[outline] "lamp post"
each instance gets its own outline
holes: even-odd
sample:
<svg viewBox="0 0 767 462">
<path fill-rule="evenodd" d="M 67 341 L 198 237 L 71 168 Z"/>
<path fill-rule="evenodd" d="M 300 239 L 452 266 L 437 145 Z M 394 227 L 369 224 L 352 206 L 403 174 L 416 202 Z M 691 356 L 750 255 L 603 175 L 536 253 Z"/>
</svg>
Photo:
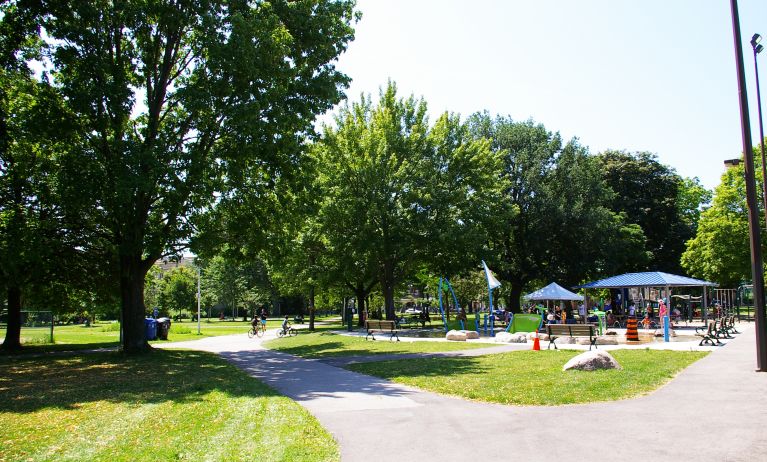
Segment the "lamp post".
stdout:
<svg viewBox="0 0 767 462">
<path fill-rule="evenodd" d="M 738 82 L 739 104 L 741 119 L 742 142 L 744 157 L 744 163 L 749 230 L 755 311 L 757 371 L 767 372 L 767 334 L 765 330 L 764 279 L 760 232 L 755 187 L 754 163 L 746 87 L 741 36 L 737 4 L 737 0 L 730 0 L 737 75 Z"/>
<path fill-rule="evenodd" d="M 762 173 L 763 199 L 765 215 L 765 222 L 767 226 L 767 167 L 765 164 L 765 154 L 764 137 L 761 105 L 760 88 L 757 61 L 757 54 L 761 52 L 764 47 L 760 43 L 762 37 L 758 34 L 754 34 L 750 40 L 753 50 L 755 71 L 757 98 L 758 118 L 760 134 L 761 160 Z"/>
</svg>

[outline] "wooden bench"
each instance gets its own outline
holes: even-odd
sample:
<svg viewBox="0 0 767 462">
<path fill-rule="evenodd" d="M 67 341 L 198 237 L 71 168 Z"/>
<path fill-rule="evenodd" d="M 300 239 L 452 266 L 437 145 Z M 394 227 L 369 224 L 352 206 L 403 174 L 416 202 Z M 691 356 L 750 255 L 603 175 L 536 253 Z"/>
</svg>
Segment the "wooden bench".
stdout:
<svg viewBox="0 0 767 462">
<path fill-rule="evenodd" d="M 546 328 L 549 339 L 549 349 L 552 344 L 558 349 L 554 341 L 558 337 L 568 336 L 571 337 L 589 337 L 590 344 L 589 351 L 593 345 L 596 350 L 597 347 L 596 343 L 597 339 L 595 325 L 591 324 L 547 324 Z"/>
<path fill-rule="evenodd" d="M 390 342 L 395 336 L 399 342 L 398 331 L 395 321 L 391 320 L 366 320 L 365 322 L 367 333 L 365 340 L 367 340 L 369 335 L 375 341 L 374 332 L 386 333 L 390 334 Z"/>
</svg>

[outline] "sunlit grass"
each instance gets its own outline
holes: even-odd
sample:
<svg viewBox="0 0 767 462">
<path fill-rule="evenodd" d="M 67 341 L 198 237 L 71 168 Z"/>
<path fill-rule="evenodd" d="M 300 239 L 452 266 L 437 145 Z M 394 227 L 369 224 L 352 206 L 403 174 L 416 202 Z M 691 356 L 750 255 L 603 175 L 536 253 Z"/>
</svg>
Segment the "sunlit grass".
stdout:
<svg viewBox="0 0 767 462">
<path fill-rule="evenodd" d="M 75 461 L 256 460 L 339 460 L 337 444 L 311 415 L 297 404 L 211 354 L 182 351 L 157 351 L 146 355 L 126 357 L 113 353 L 93 354 L 79 357 L 39 358 L 0 358 L 0 460 L 49 461 Z"/>
<path fill-rule="evenodd" d="M 363 338 L 334 334 L 325 330 L 312 333 L 301 331 L 297 336 L 276 339 L 265 342 L 264 347 L 307 358 L 316 358 L 340 356 L 421 353 L 440 352 L 492 347 L 494 345 L 460 342 L 395 341 L 371 341 Z M 383 335 L 384 339 L 389 335 Z"/>
<path fill-rule="evenodd" d="M 653 350 L 615 350 L 610 352 L 622 366 L 623 370 L 577 371 L 562 371 L 562 367 L 570 358 L 582 352 L 565 350 L 551 351 L 531 351 L 527 350 L 479 357 L 413 359 L 349 365 L 351 370 L 436 392 L 470 399 L 504 404 L 527 405 L 555 405 L 624 399 L 653 391 L 666 382 L 687 366 L 708 354 L 707 352 L 688 352 Z"/>
</svg>

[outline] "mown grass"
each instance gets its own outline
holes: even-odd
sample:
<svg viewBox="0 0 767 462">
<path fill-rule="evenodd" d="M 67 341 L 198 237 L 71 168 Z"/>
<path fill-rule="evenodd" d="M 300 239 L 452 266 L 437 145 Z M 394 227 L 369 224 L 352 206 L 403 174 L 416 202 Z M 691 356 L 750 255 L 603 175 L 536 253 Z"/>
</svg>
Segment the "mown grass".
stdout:
<svg viewBox="0 0 767 462">
<path fill-rule="evenodd" d="M 440 393 L 474 400 L 513 405 L 556 405 L 625 399 L 653 391 L 665 383 L 682 370 L 709 353 L 653 350 L 615 350 L 610 352 L 622 366 L 623 370 L 579 371 L 562 371 L 562 367 L 570 358 L 582 352 L 562 350 L 558 351 L 521 351 L 470 358 L 427 358 L 377 362 L 350 365 L 351 370 Z"/>
<path fill-rule="evenodd" d="M 339 459 L 337 444 L 310 414 L 294 402 L 211 354 L 185 351 L 156 351 L 150 354 L 128 357 L 114 353 L 48 358 L 0 358 L 0 460 L 49 461 L 100 461 L 233 460 L 310 461 Z"/>
<path fill-rule="evenodd" d="M 23 327 L 21 333 L 21 340 L 24 353 L 38 353 L 54 351 L 90 349 L 116 347 L 119 343 L 119 322 L 98 322 L 91 326 L 77 325 L 54 326 L 54 343 L 50 344 L 50 328 L 31 328 Z M 201 334 L 197 335 L 197 322 L 172 322 L 171 329 L 167 342 L 195 340 L 206 337 L 246 333 L 250 327 L 250 322 L 213 320 L 209 322 L 203 319 L 200 325 Z M 268 319 L 267 328 L 276 328 L 280 326 L 280 319 Z M 0 329 L 0 342 L 5 338 L 5 329 Z M 151 343 L 167 341 L 156 340 Z"/>
<path fill-rule="evenodd" d="M 366 340 L 362 337 L 355 337 L 336 334 L 329 332 L 330 328 L 323 328 L 313 333 L 302 331 L 295 337 L 274 339 L 264 343 L 264 347 L 307 358 L 314 358 L 346 356 L 392 354 L 425 353 L 463 350 L 492 347 L 492 344 L 485 344 L 458 342 L 402 341 L 372 341 Z M 389 338 L 385 334 L 382 338 Z"/>
</svg>

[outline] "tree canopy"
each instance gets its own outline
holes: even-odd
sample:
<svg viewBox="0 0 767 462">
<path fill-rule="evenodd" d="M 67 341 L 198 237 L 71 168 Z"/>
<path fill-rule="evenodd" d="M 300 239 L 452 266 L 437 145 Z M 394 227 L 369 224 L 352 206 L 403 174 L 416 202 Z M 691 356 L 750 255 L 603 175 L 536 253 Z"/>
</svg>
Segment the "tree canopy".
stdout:
<svg viewBox="0 0 767 462">
<path fill-rule="evenodd" d="M 79 187 L 108 238 L 111 259 L 118 271 L 123 319 L 123 350 L 138 351 L 148 347 L 143 334 L 143 292 L 144 277 L 154 262 L 162 256 L 176 254 L 187 248 L 199 217 L 217 203 L 222 206 L 245 201 L 244 190 L 252 197 L 270 196 L 278 179 L 290 176 L 307 135 L 312 133 L 313 118 L 338 102 L 348 81 L 332 64 L 353 37 L 353 2 L 322 0 L 254 2 L 144 2 L 128 0 L 117 2 L 100 1 L 71 3 L 51 2 L 41 5 L 39 38 L 44 41 L 51 71 L 44 75 L 67 104 L 67 113 L 83 141 L 78 155 L 83 159 Z M 7 2 L 6 12 L 21 2 Z"/>
</svg>

